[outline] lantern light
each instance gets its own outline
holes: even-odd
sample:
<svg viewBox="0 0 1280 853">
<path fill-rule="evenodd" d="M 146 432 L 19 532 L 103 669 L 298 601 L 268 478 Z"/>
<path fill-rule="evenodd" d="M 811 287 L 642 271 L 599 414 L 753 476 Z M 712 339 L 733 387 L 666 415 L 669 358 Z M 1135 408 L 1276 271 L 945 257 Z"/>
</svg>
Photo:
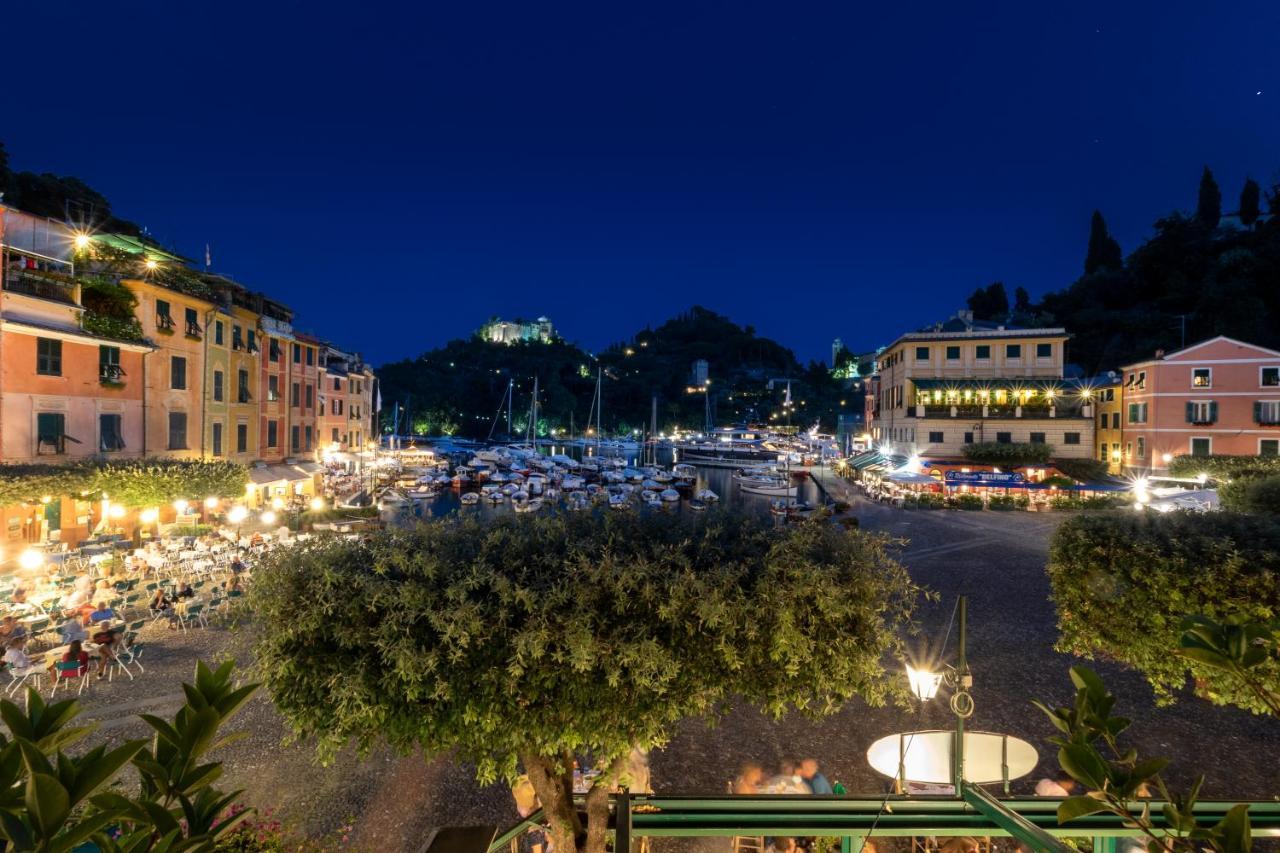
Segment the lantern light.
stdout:
<svg viewBox="0 0 1280 853">
<path fill-rule="evenodd" d="M 933 699 L 937 694 L 943 679 L 943 674 L 930 671 L 926 669 L 919 669 L 907 664 L 906 671 L 912 693 L 923 702 Z"/>
<path fill-rule="evenodd" d="M 272 508 L 276 510 L 280 510 L 284 508 L 285 504 L 284 499 L 277 497 L 272 500 L 271 504 Z"/>
<path fill-rule="evenodd" d="M 219 498 L 212 496 L 206 498 L 204 502 L 204 506 L 208 509 L 216 509 L 219 503 Z"/>
<path fill-rule="evenodd" d="M 248 510 L 244 507 L 240 505 L 236 505 L 228 513 L 228 520 L 234 524 L 238 524 L 244 521 L 248 514 Z"/>
<path fill-rule="evenodd" d="M 159 514 L 158 508 L 149 508 L 140 513 L 140 520 L 145 524 L 153 524 L 158 520 Z"/>
<path fill-rule="evenodd" d="M 318 512 L 323 510 L 325 506 L 324 500 L 319 497 L 314 497 L 310 502 L 310 510 Z"/>
<path fill-rule="evenodd" d="M 270 525 L 275 523 L 277 519 L 276 512 L 270 509 L 263 512 L 260 517 L 262 522 L 265 524 Z"/>
</svg>

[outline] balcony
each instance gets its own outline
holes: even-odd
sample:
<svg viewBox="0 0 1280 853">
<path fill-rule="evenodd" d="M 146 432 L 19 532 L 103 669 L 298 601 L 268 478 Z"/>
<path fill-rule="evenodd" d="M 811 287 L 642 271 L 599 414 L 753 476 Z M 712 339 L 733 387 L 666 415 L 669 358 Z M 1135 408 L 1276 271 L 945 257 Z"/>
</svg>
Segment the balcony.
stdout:
<svg viewBox="0 0 1280 853">
<path fill-rule="evenodd" d="M 1091 406 L 1071 403 L 1067 405 L 1052 407 L 1041 405 L 1016 406 L 1008 403 L 983 405 L 971 402 L 950 405 L 946 404 L 918 405 L 908 409 L 908 415 L 917 418 L 950 418 L 976 420 L 985 419 L 1047 419 L 1092 418 Z"/>
<path fill-rule="evenodd" d="M 175 324 L 171 315 L 167 314 L 157 314 L 156 319 L 156 326 L 158 331 L 165 333 L 172 334 Z"/>
<path fill-rule="evenodd" d="M 123 384 L 126 373 L 118 364 L 102 364 L 100 367 L 100 383 L 108 385 L 119 385 Z"/>
<path fill-rule="evenodd" d="M 196 340 L 200 340 L 202 336 L 202 328 L 198 322 L 188 321 L 186 324 L 186 336 Z"/>
<path fill-rule="evenodd" d="M 44 271 L 9 267 L 5 277 L 5 290 L 10 292 L 70 305 L 79 305 L 79 286 L 70 276 Z"/>
</svg>

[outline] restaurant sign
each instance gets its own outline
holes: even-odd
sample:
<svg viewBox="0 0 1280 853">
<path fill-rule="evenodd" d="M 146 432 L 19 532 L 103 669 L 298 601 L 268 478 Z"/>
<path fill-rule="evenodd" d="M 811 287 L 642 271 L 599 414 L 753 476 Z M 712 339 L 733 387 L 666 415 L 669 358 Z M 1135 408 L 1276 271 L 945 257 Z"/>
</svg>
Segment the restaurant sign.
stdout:
<svg viewBox="0 0 1280 853">
<path fill-rule="evenodd" d="M 1013 472 L 970 472 L 949 470 L 945 474 L 945 481 L 947 485 L 967 485 L 997 487 L 1005 487 L 1025 485 L 1025 478 L 1021 473 Z"/>
</svg>

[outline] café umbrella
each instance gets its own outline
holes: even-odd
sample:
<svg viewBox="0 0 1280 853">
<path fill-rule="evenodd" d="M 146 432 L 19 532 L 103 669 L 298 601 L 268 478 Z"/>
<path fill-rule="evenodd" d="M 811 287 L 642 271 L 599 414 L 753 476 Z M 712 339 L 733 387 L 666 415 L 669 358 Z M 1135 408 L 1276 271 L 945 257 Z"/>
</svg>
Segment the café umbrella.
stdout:
<svg viewBox="0 0 1280 853">
<path fill-rule="evenodd" d="M 886 776 L 908 782 L 947 784 L 953 781 L 953 749 L 956 733 L 948 730 L 894 733 L 876 740 L 868 749 L 867 758 L 873 769 Z M 1008 781 L 1028 775 L 1035 769 L 1038 759 L 1037 750 L 1025 740 L 1002 734 L 969 731 L 964 733 L 965 760 L 964 765 L 964 780 L 976 784 L 988 784 Z"/>
</svg>

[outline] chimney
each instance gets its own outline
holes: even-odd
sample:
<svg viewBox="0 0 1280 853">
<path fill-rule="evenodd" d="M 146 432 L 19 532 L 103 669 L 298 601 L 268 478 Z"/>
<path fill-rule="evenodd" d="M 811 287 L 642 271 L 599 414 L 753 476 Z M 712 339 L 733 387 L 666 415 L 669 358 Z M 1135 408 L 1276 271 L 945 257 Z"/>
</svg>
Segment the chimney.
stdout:
<svg viewBox="0 0 1280 853">
<path fill-rule="evenodd" d="M 1165 355 L 1165 350 L 1161 349 L 1157 349 L 1155 352 L 1154 357 L 1157 360 L 1162 360 Z"/>
</svg>

